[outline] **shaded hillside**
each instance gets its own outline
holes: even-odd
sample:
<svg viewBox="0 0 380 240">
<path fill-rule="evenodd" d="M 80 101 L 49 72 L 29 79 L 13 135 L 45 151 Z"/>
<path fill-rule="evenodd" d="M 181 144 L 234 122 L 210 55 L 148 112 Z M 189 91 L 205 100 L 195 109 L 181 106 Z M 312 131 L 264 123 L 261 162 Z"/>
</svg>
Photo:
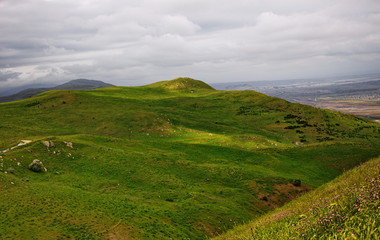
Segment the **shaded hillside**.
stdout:
<svg viewBox="0 0 380 240">
<path fill-rule="evenodd" d="M 0 207 L 4 216 L 0 221 L 0 239 L 32 237 L 36 239 L 56 238 L 105 239 L 126 236 L 131 239 L 204 239 L 222 233 L 238 224 L 248 221 L 300 195 L 333 179 L 344 171 L 380 154 L 379 125 L 357 117 L 289 102 L 252 91 L 216 91 L 193 79 L 186 79 L 186 88 L 175 89 L 164 87 L 178 84 L 177 80 L 140 87 L 111 87 L 87 91 L 61 90 L 48 91 L 21 101 L 0 104 L 0 129 L 1 171 L 0 175 L 1 197 Z M 41 160 L 48 171 L 37 173 L 28 170 L 28 166 L 35 159 Z M 292 189 L 288 182 L 299 178 L 306 187 L 298 191 Z"/>
<path fill-rule="evenodd" d="M 76 80 L 72 80 L 66 83 L 59 85 L 55 87 L 47 88 L 31 88 L 23 90 L 15 94 L 8 96 L 0 97 L 0 102 L 7 102 L 29 98 L 36 95 L 46 91 L 53 90 L 88 90 L 100 88 L 114 86 L 112 85 L 101 81 L 93 80 L 82 79 L 78 79 Z"/>
<path fill-rule="evenodd" d="M 377 158 L 345 173 L 341 176 L 318 189 L 264 216 L 245 225 L 237 227 L 225 234 L 214 239 L 216 240 L 271 239 L 379 239 L 380 237 L 380 218 L 379 214 L 380 202 L 380 198 L 379 194 L 380 188 L 380 158 Z"/>
</svg>

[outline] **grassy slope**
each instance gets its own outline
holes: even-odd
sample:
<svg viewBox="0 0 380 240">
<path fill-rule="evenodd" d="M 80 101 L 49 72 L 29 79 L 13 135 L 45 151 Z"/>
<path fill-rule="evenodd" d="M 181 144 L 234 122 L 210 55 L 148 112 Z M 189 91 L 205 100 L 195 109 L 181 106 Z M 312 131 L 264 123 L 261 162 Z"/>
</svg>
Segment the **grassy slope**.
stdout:
<svg viewBox="0 0 380 240">
<path fill-rule="evenodd" d="M 216 240 L 261 239 L 380 239 L 380 218 L 379 214 L 380 202 L 380 158 L 378 158 L 367 162 L 354 169 L 347 172 L 316 190 L 305 195 L 268 214 L 245 225 L 236 228 L 214 239 Z"/>
<path fill-rule="evenodd" d="M 198 82 L 192 87 L 181 89 L 183 82 L 176 80 L 173 88 L 167 81 L 163 85 L 130 88 L 114 87 L 89 91 L 50 91 L 29 99 L 0 105 L 0 150 L 15 145 L 22 139 L 32 139 L 32 143 L 1 154 L 1 171 L 15 168 L 15 174 L 0 174 L 1 199 L 0 208 L 5 217 L 0 220 L 0 238 L 22 238 L 29 235 L 37 239 L 73 238 L 82 239 L 115 238 L 126 235 L 132 239 L 182 239 L 186 238 L 201 239 L 221 233 L 272 208 L 259 200 L 260 195 L 272 195 L 275 186 L 287 183 L 288 179 L 299 178 L 305 183 L 316 187 L 334 178 L 344 170 L 379 155 L 379 125 L 351 116 L 287 102 L 251 91 L 216 91 L 203 86 Z M 35 158 L 41 159 L 49 170 L 45 173 L 39 174 L 28 171 L 26 166 Z M 41 140 L 53 140 L 57 145 L 49 149 L 41 144 Z M 74 149 L 67 148 L 61 141 L 74 142 Z M 273 206 L 282 204 L 290 199 L 285 197 Z M 303 141 L 305 146 L 295 146 L 295 141 Z"/>
</svg>

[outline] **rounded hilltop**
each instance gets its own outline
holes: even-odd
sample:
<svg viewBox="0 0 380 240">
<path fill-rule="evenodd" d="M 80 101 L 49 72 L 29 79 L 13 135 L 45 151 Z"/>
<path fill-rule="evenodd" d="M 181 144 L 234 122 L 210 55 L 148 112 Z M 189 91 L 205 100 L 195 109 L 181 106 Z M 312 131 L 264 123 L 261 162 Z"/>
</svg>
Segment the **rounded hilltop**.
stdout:
<svg viewBox="0 0 380 240">
<path fill-rule="evenodd" d="M 149 85 L 147 86 L 152 87 L 157 87 L 174 90 L 191 90 L 198 89 L 211 90 L 215 90 L 215 89 L 202 81 L 186 77 L 180 77 L 175 79 L 171 80 L 157 82 Z"/>
</svg>

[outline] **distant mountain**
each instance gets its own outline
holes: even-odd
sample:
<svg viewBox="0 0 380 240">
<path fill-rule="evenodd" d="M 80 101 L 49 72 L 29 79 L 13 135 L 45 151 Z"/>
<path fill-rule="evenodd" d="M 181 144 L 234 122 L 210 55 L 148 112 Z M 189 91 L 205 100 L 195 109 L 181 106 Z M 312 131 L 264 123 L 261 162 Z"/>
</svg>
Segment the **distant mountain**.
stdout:
<svg viewBox="0 0 380 240">
<path fill-rule="evenodd" d="M 0 98 L 0 102 L 7 102 L 29 98 L 43 92 L 51 90 L 89 90 L 106 87 L 115 86 L 101 81 L 96 80 L 80 79 L 75 79 L 77 80 L 72 80 L 68 82 L 54 87 L 46 88 L 29 88 L 12 95 L 1 97 Z"/>
<path fill-rule="evenodd" d="M 12 87 L 8 88 L 8 87 L 0 89 L 0 97 L 3 97 L 12 95 L 18 93 L 27 89 L 34 88 L 50 88 L 55 86 L 55 84 L 40 84 L 36 83 L 38 84 L 29 84 L 16 87 Z"/>
<path fill-rule="evenodd" d="M 106 83 L 102 81 L 95 80 L 81 79 L 75 79 L 77 80 L 72 80 L 68 82 L 57 86 L 52 89 L 59 90 L 90 90 L 98 88 L 109 87 L 114 86 L 114 85 Z"/>
<path fill-rule="evenodd" d="M 0 98 L 0 103 L 5 102 L 9 102 L 23 99 L 32 97 L 32 96 L 36 95 L 45 91 L 51 90 L 53 88 L 30 88 L 21 91 L 15 94 L 9 96 L 1 97 Z"/>
</svg>

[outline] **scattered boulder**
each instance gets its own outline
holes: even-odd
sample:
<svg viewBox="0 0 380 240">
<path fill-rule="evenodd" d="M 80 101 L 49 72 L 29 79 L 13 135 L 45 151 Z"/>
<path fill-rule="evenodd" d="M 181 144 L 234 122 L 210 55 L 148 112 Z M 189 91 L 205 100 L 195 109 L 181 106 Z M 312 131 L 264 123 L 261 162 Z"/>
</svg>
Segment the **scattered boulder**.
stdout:
<svg viewBox="0 0 380 240">
<path fill-rule="evenodd" d="M 14 170 L 15 171 L 13 168 L 9 168 L 7 171 L 8 173 L 13 174 L 14 174 Z"/>
<path fill-rule="evenodd" d="M 50 141 L 42 141 L 42 144 L 47 147 L 51 147 L 55 146 L 54 142 Z"/>
<path fill-rule="evenodd" d="M 66 146 L 67 147 L 73 149 L 73 145 L 72 142 L 63 142 Z"/>
<path fill-rule="evenodd" d="M 40 160 L 36 159 L 35 158 L 29 166 L 28 169 L 34 172 L 46 172 L 47 170 L 44 166 L 42 162 Z"/>
<path fill-rule="evenodd" d="M 298 146 L 303 146 L 304 144 L 305 143 L 299 142 L 294 143 Z"/>
<path fill-rule="evenodd" d="M 292 184 L 297 187 L 300 187 L 301 185 L 301 180 L 299 179 L 294 179 L 293 181 L 292 179 Z"/>
</svg>

